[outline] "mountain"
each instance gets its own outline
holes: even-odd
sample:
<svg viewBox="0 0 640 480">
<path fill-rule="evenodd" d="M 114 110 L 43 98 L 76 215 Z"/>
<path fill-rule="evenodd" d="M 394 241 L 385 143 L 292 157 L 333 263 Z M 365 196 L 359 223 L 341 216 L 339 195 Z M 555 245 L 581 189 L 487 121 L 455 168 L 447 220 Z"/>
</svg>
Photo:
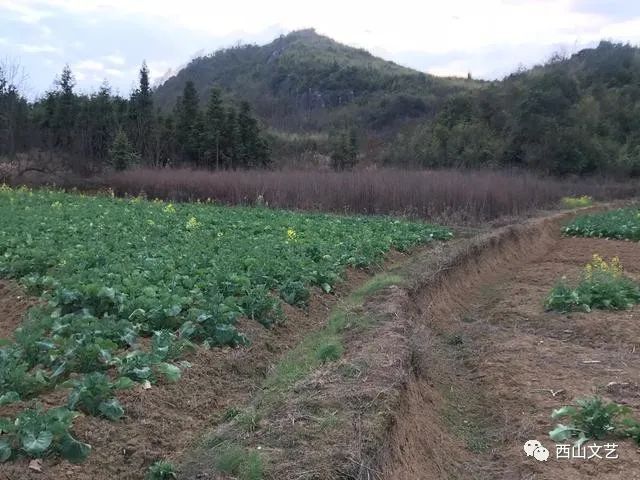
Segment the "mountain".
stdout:
<svg viewBox="0 0 640 480">
<path fill-rule="evenodd" d="M 483 82 L 461 79 L 446 79 L 425 74 L 376 57 L 366 51 L 341 44 L 312 30 L 301 30 L 283 36 L 264 46 L 247 45 L 221 50 L 207 56 L 196 58 L 177 74 L 158 87 L 155 93 L 155 101 L 164 109 L 171 109 L 187 81 L 192 80 L 203 98 L 212 86 L 221 87 L 229 95 L 250 102 L 259 117 L 274 129 L 295 132 L 315 131 L 342 124 L 356 125 L 361 128 L 378 131 L 391 128 L 410 119 L 433 116 L 440 108 L 445 98 L 451 94 L 479 86 Z"/>
<path fill-rule="evenodd" d="M 567 58 L 556 56 L 543 65 L 515 73 L 499 82 L 494 82 L 476 90 L 459 93 L 448 97 L 435 118 L 401 130 L 388 149 L 385 159 L 392 164 L 407 163 L 429 167 L 450 166 L 466 167 L 515 166 L 553 174 L 617 173 L 621 175 L 640 175 L 640 49 L 634 46 L 603 41 L 595 48 L 585 49 Z"/>
<path fill-rule="evenodd" d="M 248 45 L 222 50 L 194 60 L 155 91 L 155 101 L 164 109 L 171 109 L 188 79 L 192 80 L 203 98 L 212 86 L 222 87 L 229 98 L 249 101 L 258 116 L 269 127 L 274 158 L 304 161 L 317 153 L 326 154 L 332 151 L 330 132 L 348 127 L 357 130 L 360 158 L 396 165 L 432 167 L 518 167 L 554 174 L 617 173 L 623 175 L 640 175 L 640 50 L 634 46 L 603 41 L 595 48 L 585 49 L 569 57 L 555 56 L 545 63 L 513 74 L 500 81 L 487 82 L 468 79 L 435 77 L 376 57 L 364 50 L 343 45 L 312 30 L 302 30 L 283 36 L 264 46 Z"/>
</svg>

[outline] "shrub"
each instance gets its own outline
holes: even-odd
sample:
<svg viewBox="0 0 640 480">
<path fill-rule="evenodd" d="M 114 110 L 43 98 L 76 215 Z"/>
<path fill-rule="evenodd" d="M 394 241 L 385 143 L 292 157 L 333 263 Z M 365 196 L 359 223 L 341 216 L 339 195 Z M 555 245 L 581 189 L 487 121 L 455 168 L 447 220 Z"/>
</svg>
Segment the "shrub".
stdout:
<svg viewBox="0 0 640 480">
<path fill-rule="evenodd" d="M 503 216 L 521 215 L 536 209 L 553 207 L 566 195 L 588 195 L 597 199 L 636 197 L 640 189 L 637 182 L 618 182 L 601 179 L 562 180 L 551 178 L 541 178 L 527 172 L 438 170 L 405 171 L 387 168 L 336 172 L 308 171 L 210 171 L 182 169 L 140 169 L 112 173 L 104 179 L 103 186 L 113 188 L 117 195 L 137 195 L 143 192 L 149 197 L 180 201 L 211 200 L 226 204 L 267 204 L 273 207 L 371 214 L 397 214 L 459 222 L 477 223 Z"/>
<path fill-rule="evenodd" d="M 634 282 L 623 275 L 623 268 L 618 258 L 614 256 L 608 264 L 599 254 L 594 254 L 591 261 L 585 266 L 579 283 L 574 287 L 568 284 L 565 277 L 553 288 L 546 300 L 545 304 L 548 309 L 564 312 L 579 310 L 588 312 L 595 308 L 613 310 L 629 309 L 633 304 L 640 302 L 640 287 Z"/>
<path fill-rule="evenodd" d="M 571 209 L 590 206 L 593 202 L 591 197 L 586 195 L 574 197 L 563 197 L 561 201 L 564 207 Z"/>
</svg>

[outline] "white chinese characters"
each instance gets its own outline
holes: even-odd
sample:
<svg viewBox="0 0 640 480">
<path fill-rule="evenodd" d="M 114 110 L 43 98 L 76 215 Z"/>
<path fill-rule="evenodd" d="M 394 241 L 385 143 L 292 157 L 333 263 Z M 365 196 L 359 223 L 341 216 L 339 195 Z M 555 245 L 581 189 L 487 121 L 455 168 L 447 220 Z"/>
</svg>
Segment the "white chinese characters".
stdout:
<svg viewBox="0 0 640 480">
<path fill-rule="evenodd" d="M 581 459 L 585 460 L 598 459 L 618 459 L 617 444 L 613 443 L 608 443 L 601 445 L 595 443 L 591 444 L 574 445 L 566 444 L 556 444 L 556 459 Z"/>
</svg>

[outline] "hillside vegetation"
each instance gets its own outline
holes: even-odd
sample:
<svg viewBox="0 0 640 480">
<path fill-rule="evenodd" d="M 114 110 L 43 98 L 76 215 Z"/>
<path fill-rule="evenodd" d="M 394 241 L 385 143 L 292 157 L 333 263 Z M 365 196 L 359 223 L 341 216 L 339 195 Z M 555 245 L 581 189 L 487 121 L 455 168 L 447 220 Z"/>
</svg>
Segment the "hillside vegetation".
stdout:
<svg viewBox="0 0 640 480">
<path fill-rule="evenodd" d="M 412 130 L 400 133 L 388 151 L 387 160 L 391 163 L 415 163 L 428 167 L 441 166 L 474 167 L 481 166 L 518 166 L 554 174 L 606 172 L 637 176 L 640 171 L 640 51 L 633 46 L 601 42 L 597 48 L 583 50 L 568 58 L 555 57 L 544 65 L 512 75 L 500 82 L 450 97 L 433 121 L 425 121 Z"/>
<path fill-rule="evenodd" d="M 154 95 L 159 106 L 171 106 L 188 80 L 200 91 L 206 91 L 214 86 L 220 86 L 231 94 L 250 102 L 258 114 L 274 128 L 298 131 L 323 128 L 342 122 L 356 123 L 363 128 L 378 130 L 406 119 L 433 115 L 440 107 L 447 96 L 480 84 L 474 81 L 444 79 L 422 73 L 376 57 L 364 50 L 343 45 L 312 30 L 302 30 L 283 36 L 264 46 L 246 45 L 217 51 L 210 55 L 194 59 L 189 65 L 157 89 Z"/>
</svg>

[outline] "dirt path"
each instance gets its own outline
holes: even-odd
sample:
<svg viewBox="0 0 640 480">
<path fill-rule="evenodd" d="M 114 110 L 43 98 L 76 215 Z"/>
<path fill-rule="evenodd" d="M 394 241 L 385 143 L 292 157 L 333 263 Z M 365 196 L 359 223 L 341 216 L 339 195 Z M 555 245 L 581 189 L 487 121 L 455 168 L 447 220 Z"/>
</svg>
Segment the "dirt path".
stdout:
<svg viewBox="0 0 640 480">
<path fill-rule="evenodd" d="M 605 257 L 619 256 L 629 276 L 640 280 L 640 246 L 634 243 L 596 239 L 560 238 L 552 229 L 544 228 L 536 232 L 543 237 L 516 239 L 517 248 L 494 248 L 496 252 L 455 274 L 439 289 L 420 295 L 415 299 L 421 310 L 414 333 L 414 380 L 408 386 L 385 452 L 382 456 L 380 478 L 389 479 L 580 479 L 640 479 L 640 454 L 632 441 L 617 442 L 618 460 L 568 460 L 556 458 L 556 446 L 547 436 L 554 424 L 550 417 L 552 410 L 574 402 L 578 398 L 598 394 L 609 400 L 630 406 L 636 417 L 640 418 L 640 308 L 619 312 L 601 312 L 564 314 L 544 312 L 543 301 L 555 282 L 564 275 L 575 277 L 595 252 Z M 536 438 L 549 449 L 551 456 L 547 462 L 539 462 L 523 453 L 523 443 Z"/>
</svg>

